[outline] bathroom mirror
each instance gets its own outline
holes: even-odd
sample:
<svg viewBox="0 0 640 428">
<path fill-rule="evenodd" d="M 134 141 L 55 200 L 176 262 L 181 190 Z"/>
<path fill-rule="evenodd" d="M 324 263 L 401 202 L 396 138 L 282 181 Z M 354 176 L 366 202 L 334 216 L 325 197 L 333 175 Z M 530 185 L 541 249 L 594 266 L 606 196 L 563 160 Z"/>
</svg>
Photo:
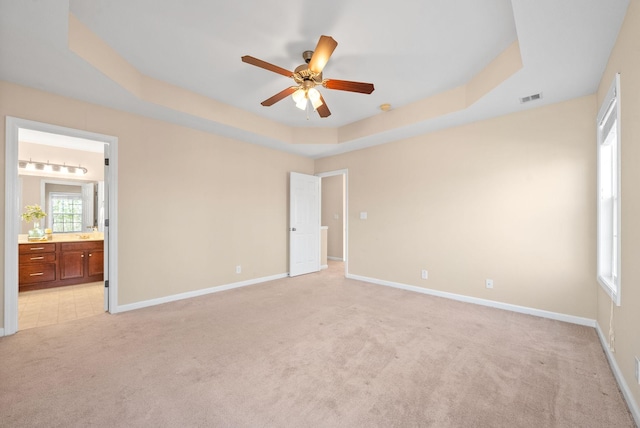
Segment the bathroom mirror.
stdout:
<svg viewBox="0 0 640 428">
<path fill-rule="evenodd" d="M 19 175 L 21 186 L 21 197 L 20 206 L 39 204 L 48 215 L 41 222 L 41 227 L 52 229 L 53 233 L 72 233 L 87 232 L 94 226 L 103 232 L 103 211 L 104 201 L 103 182 L 79 180 L 57 180 L 46 177 Z M 21 233 L 26 233 L 33 225 L 21 222 Z"/>
</svg>

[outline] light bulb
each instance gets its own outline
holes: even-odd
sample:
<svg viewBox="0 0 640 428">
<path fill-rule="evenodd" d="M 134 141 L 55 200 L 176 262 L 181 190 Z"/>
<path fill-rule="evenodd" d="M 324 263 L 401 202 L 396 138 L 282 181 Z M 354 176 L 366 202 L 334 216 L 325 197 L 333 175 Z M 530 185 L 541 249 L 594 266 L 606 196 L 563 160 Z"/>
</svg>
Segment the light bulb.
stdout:
<svg viewBox="0 0 640 428">
<path fill-rule="evenodd" d="M 44 171 L 47 172 L 52 172 L 53 170 L 53 166 L 48 163 L 44 165 Z"/>
<path fill-rule="evenodd" d="M 60 171 L 61 173 L 65 173 L 65 174 L 69 173 L 69 170 L 67 166 L 66 165 L 62 165 L 64 166 L 60 167 Z"/>
<path fill-rule="evenodd" d="M 34 171 L 36 168 L 35 164 L 30 161 L 29 161 L 26 165 L 25 169 L 30 171 Z"/>
<path fill-rule="evenodd" d="M 80 176 L 84 175 L 84 170 L 79 166 L 77 169 L 76 167 L 75 174 Z"/>
</svg>

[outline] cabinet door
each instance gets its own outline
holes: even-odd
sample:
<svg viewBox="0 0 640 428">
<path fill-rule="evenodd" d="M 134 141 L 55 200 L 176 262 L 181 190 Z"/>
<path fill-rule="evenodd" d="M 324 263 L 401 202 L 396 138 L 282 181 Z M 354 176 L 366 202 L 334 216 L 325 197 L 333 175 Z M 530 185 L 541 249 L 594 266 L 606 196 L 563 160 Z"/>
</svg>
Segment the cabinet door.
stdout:
<svg viewBox="0 0 640 428">
<path fill-rule="evenodd" d="M 61 253 L 59 262 L 60 264 L 60 280 L 75 278 L 82 278 L 84 275 L 84 260 L 85 255 L 84 251 L 66 251 Z"/>
<path fill-rule="evenodd" d="M 92 276 L 101 275 L 104 273 L 104 250 L 93 250 L 89 252 L 88 267 L 88 276 Z"/>
</svg>

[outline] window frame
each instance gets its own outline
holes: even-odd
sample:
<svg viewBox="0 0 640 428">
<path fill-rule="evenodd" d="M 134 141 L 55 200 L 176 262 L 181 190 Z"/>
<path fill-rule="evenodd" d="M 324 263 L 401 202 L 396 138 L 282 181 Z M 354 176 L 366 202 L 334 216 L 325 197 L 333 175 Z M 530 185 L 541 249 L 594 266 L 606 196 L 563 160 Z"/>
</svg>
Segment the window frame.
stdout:
<svg viewBox="0 0 640 428">
<path fill-rule="evenodd" d="M 621 113 L 620 90 L 620 76 L 618 72 L 605 97 L 599 110 L 596 123 L 597 129 L 597 266 L 597 281 L 618 307 L 621 303 L 621 146 Z M 603 175 L 607 173 L 604 163 L 607 158 L 603 155 L 604 147 L 611 130 L 615 130 L 615 141 L 609 143 L 614 145 L 611 149 L 614 159 L 611 159 L 610 166 L 616 170 L 609 172 L 609 181 L 616 180 L 608 188 L 611 192 L 611 202 L 604 201 L 603 181 L 607 180 Z M 615 126 L 608 129 L 606 125 L 612 114 L 615 114 Z M 612 204 L 610 208 L 605 205 L 609 203 Z M 606 214 L 605 209 L 611 211 Z M 609 248 L 604 247 L 611 244 Z"/>
</svg>

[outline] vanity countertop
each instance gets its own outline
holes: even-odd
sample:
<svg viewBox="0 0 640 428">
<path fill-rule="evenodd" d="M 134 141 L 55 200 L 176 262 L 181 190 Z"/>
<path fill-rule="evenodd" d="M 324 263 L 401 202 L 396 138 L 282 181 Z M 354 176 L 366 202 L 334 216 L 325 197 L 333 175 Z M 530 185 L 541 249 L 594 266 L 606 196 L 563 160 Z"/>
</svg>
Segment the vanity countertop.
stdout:
<svg viewBox="0 0 640 428">
<path fill-rule="evenodd" d="M 78 233 L 58 234 L 54 234 L 51 240 L 47 240 L 29 241 L 26 235 L 19 235 L 18 244 L 50 243 L 65 242 L 72 242 L 95 241 L 104 241 L 104 233 L 98 232 L 90 232 L 88 233 Z"/>
</svg>

